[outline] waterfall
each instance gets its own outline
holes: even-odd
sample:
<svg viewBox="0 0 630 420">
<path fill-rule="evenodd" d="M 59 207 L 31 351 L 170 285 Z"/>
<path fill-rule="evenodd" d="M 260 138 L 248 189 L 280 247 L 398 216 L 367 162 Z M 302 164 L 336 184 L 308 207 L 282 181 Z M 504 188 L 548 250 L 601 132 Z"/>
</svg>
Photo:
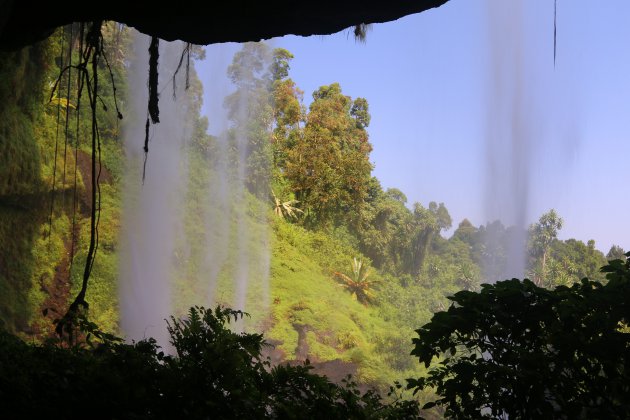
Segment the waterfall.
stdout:
<svg viewBox="0 0 630 420">
<path fill-rule="evenodd" d="M 486 152 L 486 169 L 485 210 L 488 221 L 499 220 L 510 228 L 503 232 L 491 231 L 486 239 L 487 243 L 502 243 L 505 254 L 501 262 L 486 260 L 485 269 L 487 276 L 498 275 L 503 278 L 486 278 L 491 282 L 514 277 L 521 278 L 525 275 L 526 259 L 528 209 L 530 198 L 530 175 L 535 168 L 534 161 L 537 141 L 535 128 L 541 118 L 537 111 L 537 98 L 533 89 L 526 88 L 532 85 L 531 58 L 528 52 L 524 21 L 526 10 L 526 0 L 492 1 L 487 3 L 488 18 L 489 64 L 487 89 Z"/>
<path fill-rule="evenodd" d="M 160 123 L 151 127 L 150 141 L 144 183 L 142 175 L 144 161 L 143 144 L 147 102 L 148 46 L 151 38 L 136 33 L 133 49 L 133 55 L 129 69 L 129 117 L 123 134 L 127 168 L 124 186 L 120 262 L 120 298 L 121 328 L 127 337 L 136 340 L 152 337 L 163 347 L 169 343 L 164 321 L 172 314 L 171 281 L 174 271 L 174 255 L 177 235 L 181 232 L 183 192 L 186 176 L 184 148 L 191 131 L 185 127 L 185 110 L 168 89 L 180 55 L 184 47 L 183 42 L 160 43 L 159 84 L 161 90 L 160 101 Z"/>
<path fill-rule="evenodd" d="M 184 316 L 188 308 L 194 305 L 212 306 L 219 304 L 254 313 L 256 322 L 261 322 L 268 308 L 270 256 L 266 217 L 269 208 L 267 183 L 251 188 L 252 173 L 248 170 L 257 144 L 268 142 L 264 135 L 252 136 L 253 113 L 258 109 L 248 94 L 237 94 L 231 124 L 223 123 L 220 134 L 214 137 L 193 128 L 200 120 L 196 109 L 188 109 L 193 101 L 184 90 L 186 71 L 182 68 L 177 77 L 177 89 L 174 93 L 172 79 L 185 45 L 179 42 L 161 42 L 159 59 L 160 123 L 151 127 L 145 178 L 142 182 L 144 127 L 147 113 L 148 37 L 137 34 L 134 45 L 134 56 L 129 65 L 129 116 L 126 120 L 127 128 L 124 132 L 124 145 L 127 161 L 121 234 L 120 271 L 120 298 L 121 328 L 127 339 L 139 340 L 153 336 L 161 347 L 168 349 L 168 337 L 165 320 L 172 315 Z M 221 91 L 213 80 L 202 80 L 211 91 Z M 247 326 L 241 321 L 235 327 L 241 331 Z M 208 150 L 201 152 L 199 146 L 201 139 Z"/>
</svg>

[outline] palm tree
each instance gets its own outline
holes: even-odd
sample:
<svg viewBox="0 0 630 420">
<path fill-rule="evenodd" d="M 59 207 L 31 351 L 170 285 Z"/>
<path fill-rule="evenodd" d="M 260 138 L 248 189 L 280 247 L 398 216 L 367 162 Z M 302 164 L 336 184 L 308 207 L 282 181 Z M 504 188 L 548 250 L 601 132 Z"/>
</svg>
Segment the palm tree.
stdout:
<svg viewBox="0 0 630 420">
<path fill-rule="evenodd" d="M 546 267 L 543 267 L 541 263 L 538 260 L 530 269 L 526 275 L 532 280 L 535 285 L 539 287 L 543 287 L 544 280 L 546 276 Z"/>
<path fill-rule="evenodd" d="M 459 273 L 457 280 L 457 284 L 464 290 L 471 291 L 476 291 L 479 287 L 479 282 L 477 278 L 477 275 L 471 265 L 467 263 L 463 263 L 458 267 Z"/>
<path fill-rule="evenodd" d="M 357 258 L 353 258 L 352 270 L 353 272 L 352 277 L 340 272 L 334 272 L 334 276 L 341 282 L 341 286 L 349 290 L 352 294 L 353 299 L 365 304 L 369 303 L 374 297 L 373 286 L 378 283 L 376 281 L 366 280 L 370 274 L 369 269 L 364 266 L 361 260 L 357 260 Z"/>
<path fill-rule="evenodd" d="M 294 199 L 282 202 L 276 195 L 272 189 L 272 194 L 274 202 L 274 213 L 279 217 L 283 218 L 288 217 L 297 219 L 297 213 L 303 213 L 303 211 L 294 205 L 300 202 Z"/>
</svg>

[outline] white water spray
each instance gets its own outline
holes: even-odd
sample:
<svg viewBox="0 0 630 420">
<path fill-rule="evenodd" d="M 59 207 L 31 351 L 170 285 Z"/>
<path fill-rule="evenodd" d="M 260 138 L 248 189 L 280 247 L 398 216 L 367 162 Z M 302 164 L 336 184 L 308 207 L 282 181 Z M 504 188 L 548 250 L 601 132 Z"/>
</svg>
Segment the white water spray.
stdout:
<svg viewBox="0 0 630 420">
<path fill-rule="evenodd" d="M 130 103 L 131 115 L 123 138 L 127 161 L 127 173 L 125 183 L 120 260 L 120 292 L 121 326 L 128 339 L 137 340 L 152 337 L 164 348 L 168 343 L 165 320 L 172 314 L 171 283 L 174 272 L 174 255 L 177 236 L 182 228 L 182 205 L 186 174 L 183 149 L 191 133 L 184 125 L 185 109 L 174 99 L 169 82 L 184 46 L 181 42 L 161 43 L 160 50 L 159 85 L 162 90 L 160 97 L 160 125 L 152 126 L 145 180 L 142 184 L 144 126 L 148 96 L 147 91 L 147 70 L 149 37 L 137 33 L 134 44 L 134 56 L 129 69 Z"/>
<path fill-rule="evenodd" d="M 268 307 L 270 260 L 266 216 L 270 205 L 258 191 L 247 192 L 252 176 L 248 168 L 252 154 L 252 119 L 257 111 L 248 95 L 238 95 L 231 128 L 225 121 L 217 138 L 204 140 L 208 149 L 204 152 L 193 146 L 190 123 L 196 119 L 195 113 L 188 115 L 183 68 L 178 77 L 177 101 L 173 98 L 171 80 L 185 45 L 181 43 L 160 43 L 160 124 L 152 126 L 145 181 L 142 185 L 143 143 L 147 101 L 146 88 L 149 38 L 138 34 L 135 45 L 135 56 L 129 70 L 131 116 L 125 138 L 128 167 L 124 200 L 120 270 L 121 327 L 128 339 L 156 338 L 158 344 L 168 349 L 168 337 L 165 320 L 172 315 L 181 316 L 193 305 L 212 307 L 218 303 L 261 316 L 256 320 L 261 322 Z M 206 87 L 213 91 L 222 91 L 206 79 Z M 270 141 L 263 132 L 253 141 Z M 244 330 L 243 322 L 236 324 L 237 329 Z M 270 188 L 263 181 L 261 189 Z"/>
<path fill-rule="evenodd" d="M 504 241 L 505 260 L 502 267 L 489 267 L 495 262 L 486 262 L 486 273 L 500 273 L 501 278 L 486 278 L 491 282 L 513 277 L 521 278 L 525 275 L 526 259 L 528 209 L 530 196 L 530 174 L 534 167 L 534 154 L 537 142 L 536 136 L 540 122 L 533 86 L 530 56 L 528 52 L 524 21 L 526 11 L 525 0 L 508 1 L 488 1 L 489 43 L 490 47 L 489 58 L 486 148 L 487 168 L 485 199 L 487 221 L 500 220 L 506 225 L 512 227 L 500 238 L 490 236 L 487 240 L 491 242 Z"/>
</svg>

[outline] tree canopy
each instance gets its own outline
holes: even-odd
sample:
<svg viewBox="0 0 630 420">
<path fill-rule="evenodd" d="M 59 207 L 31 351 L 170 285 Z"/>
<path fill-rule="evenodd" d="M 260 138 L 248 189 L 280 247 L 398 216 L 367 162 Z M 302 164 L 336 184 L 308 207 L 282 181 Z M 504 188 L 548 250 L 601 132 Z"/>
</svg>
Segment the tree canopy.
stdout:
<svg viewBox="0 0 630 420">
<path fill-rule="evenodd" d="M 358 99 L 353 102 L 351 98 L 343 94 L 338 83 L 321 87 L 313 93 L 313 101 L 310 106 L 303 131 L 297 136 L 286 152 L 286 163 L 285 176 L 291 185 L 297 199 L 304 205 L 307 217 L 313 222 L 328 224 L 336 219 L 352 222 L 366 198 L 372 165 L 369 160 L 369 154 L 372 150 L 365 127 L 369 119 L 367 101 Z M 352 106 L 359 101 L 355 114 L 352 111 Z"/>
</svg>

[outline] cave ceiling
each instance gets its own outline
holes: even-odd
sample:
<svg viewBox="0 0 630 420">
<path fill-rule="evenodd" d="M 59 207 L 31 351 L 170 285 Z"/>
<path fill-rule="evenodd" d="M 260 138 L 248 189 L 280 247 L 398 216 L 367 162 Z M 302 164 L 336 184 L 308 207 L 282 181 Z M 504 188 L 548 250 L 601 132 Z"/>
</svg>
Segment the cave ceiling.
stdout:
<svg viewBox="0 0 630 420">
<path fill-rule="evenodd" d="M 281 0 L 268 2 L 251 0 L 214 2 L 210 1 L 180 1 L 175 3 L 140 0 L 109 0 L 98 2 L 67 0 L 63 2 L 45 1 L 41 2 L 8 0 L 0 0 L 0 49 L 5 50 L 17 49 L 46 38 L 55 28 L 72 22 L 110 20 L 126 24 L 146 34 L 169 41 L 178 40 L 203 45 L 214 43 L 256 41 L 290 34 L 303 36 L 331 34 L 356 25 L 385 22 L 440 6 L 449 0 L 393 0 L 372 2 L 352 0 L 323 0 L 312 2 Z"/>
</svg>

